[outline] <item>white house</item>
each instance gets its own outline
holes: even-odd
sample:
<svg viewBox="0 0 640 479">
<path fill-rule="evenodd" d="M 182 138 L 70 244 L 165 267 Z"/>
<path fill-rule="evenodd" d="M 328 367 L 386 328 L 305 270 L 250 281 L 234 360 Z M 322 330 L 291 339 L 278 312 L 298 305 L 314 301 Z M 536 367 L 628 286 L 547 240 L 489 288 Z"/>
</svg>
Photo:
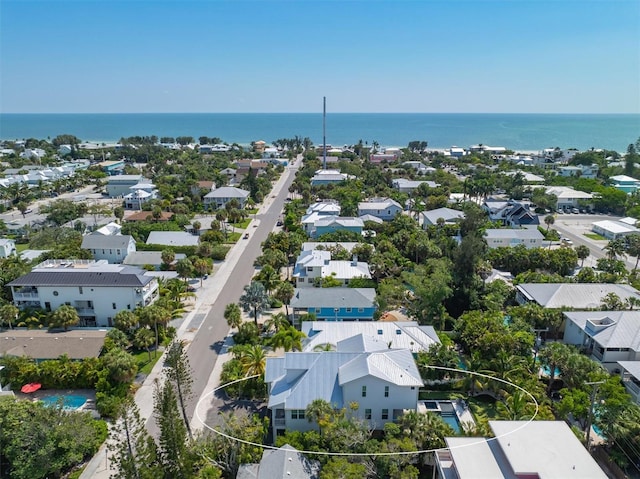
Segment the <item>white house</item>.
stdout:
<svg viewBox="0 0 640 479">
<path fill-rule="evenodd" d="M 389 349 L 386 344 L 377 345 L 369 343 L 370 347 L 379 349 L 364 351 L 351 350 L 348 341 L 338 343 L 336 352 L 288 352 L 282 357 L 268 357 L 266 364 L 265 381 L 269 387 L 269 405 L 274 438 L 285 430 L 305 431 L 315 429 L 316 425 L 305 417 L 305 409 L 314 400 L 323 399 L 336 408 L 349 408 L 350 403 L 357 403 L 359 407 L 349 413 L 367 422 L 372 429 L 382 429 L 385 424 L 399 418 L 405 410 L 417 410 L 418 392 L 423 382 L 410 350 L 404 349 Z"/>
<path fill-rule="evenodd" d="M 24 159 L 30 159 L 41 160 L 46 154 L 46 153 L 43 149 L 37 148 L 34 148 L 30 149 L 25 149 L 19 156 Z"/>
<path fill-rule="evenodd" d="M 315 186 L 340 183 L 349 179 L 355 179 L 355 176 L 341 173 L 339 170 L 325 169 L 327 170 L 317 170 L 314 176 L 310 179 L 311 186 Z"/>
<path fill-rule="evenodd" d="M 7 258 L 16 254 L 16 248 L 14 239 L 4 238 L 0 238 L 0 258 Z"/>
<path fill-rule="evenodd" d="M 114 198 L 123 197 L 131 192 L 131 187 L 140 183 L 145 179 L 142 175 L 115 175 L 108 178 L 106 187 L 106 191 L 110 198 Z"/>
<path fill-rule="evenodd" d="M 488 421 L 495 438 L 469 437 L 445 437 L 447 447 L 436 451 L 435 456 L 438 479 L 532 479 L 536 478 L 553 479 L 604 479 L 608 477 L 564 421 Z"/>
<path fill-rule="evenodd" d="M 592 359 L 600 363 L 611 372 L 619 368 L 617 361 L 640 361 L 640 311 L 573 311 L 564 313 L 565 323 L 564 342 L 583 348 Z"/>
<path fill-rule="evenodd" d="M 575 310 L 600 309 L 603 300 L 609 293 L 614 293 L 623 301 L 633 298 L 640 300 L 640 293 L 630 285 L 607 283 L 523 283 L 516 286 L 516 301 L 521 305 L 532 302 L 536 303 L 545 308 L 571 308 Z"/>
<path fill-rule="evenodd" d="M 337 201 L 333 200 L 322 200 L 324 201 L 315 202 L 310 205 L 305 212 L 307 216 L 315 212 L 319 216 L 339 216 L 341 211 L 341 206 Z"/>
<path fill-rule="evenodd" d="M 197 246 L 199 243 L 199 237 L 186 232 L 164 231 L 151 231 L 148 237 L 146 244 L 152 244 L 170 246 Z"/>
<path fill-rule="evenodd" d="M 431 188 L 436 188 L 441 186 L 433 181 L 426 181 L 411 180 L 404 178 L 398 178 L 392 180 L 392 187 L 396 189 L 402 193 L 410 193 L 417 189 L 421 184 L 425 184 Z"/>
<path fill-rule="evenodd" d="M 138 183 L 130 187 L 130 193 L 123 196 L 125 209 L 141 210 L 144 204 L 158 197 L 155 185 L 147 181 Z"/>
<path fill-rule="evenodd" d="M 486 229 L 484 237 L 489 248 L 507 247 L 511 247 L 523 244 L 528 249 L 542 247 L 544 238 L 543 234 L 539 232 L 537 228 L 532 228 L 514 229 L 508 228 L 506 229 Z"/>
<path fill-rule="evenodd" d="M 103 235 L 94 233 L 83 237 L 81 248 L 91 252 L 95 260 L 105 260 L 109 263 L 117 264 L 122 263 L 129 253 L 136 252 L 136 243 L 133 237 L 128 235 Z"/>
<path fill-rule="evenodd" d="M 21 309 L 32 308 L 41 308 L 47 311 L 52 311 L 68 303 L 78 311 L 82 326 L 112 326 L 113 317 L 121 310 L 130 310 L 153 303 L 158 297 L 158 280 L 147 275 L 143 269 L 127 266 L 109 264 L 105 261 L 81 260 L 47 260 L 37 266 L 29 273 L 7 284 L 11 288 L 14 304 Z"/>
<path fill-rule="evenodd" d="M 307 336 L 303 342 L 303 351 L 310 352 L 328 346 L 334 351 L 339 343 L 344 340 L 355 337 L 364 338 L 369 341 L 380 342 L 390 349 L 406 349 L 414 353 L 427 351 L 433 344 L 440 344 L 440 340 L 433 326 L 421 326 L 416 321 L 395 322 L 373 321 L 350 322 L 310 321 L 303 321 L 300 329 Z"/>
<path fill-rule="evenodd" d="M 632 397 L 637 404 L 640 404 L 640 361 L 619 361 L 618 363 L 621 373 L 622 381 L 627 391 Z"/>
<path fill-rule="evenodd" d="M 367 262 L 358 262 L 356 257 L 352 261 L 338 260 L 331 260 L 331 252 L 324 250 L 308 250 L 301 253 L 297 258 L 293 274 L 297 287 L 310 287 L 314 285 L 316 278 L 332 277 L 340 282 L 343 286 L 347 286 L 350 280 L 356 278 L 363 278 L 370 279 L 371 276 Z"/>
<path fill-rule="evenodd" d="M 592 179 L 596 179 L 599 171 L 599 167 L 596 163 L 591 165 L 562 166 L 558 168 L 558 175 L 565 177 L 578 176 L 582 178 Z"/>
<path fill-rule="evenodd" d="M 386 221 L 393 220 L 397 214 L 402 213 L 403 210 L 401 205 L 396 201 L 390 198 L 372 198 L 372 199 L 358 204 L 358 216 L 371 215 Z"/>
<path fill-rule="evenodd" d="M 579 191 L 567 186 L 554 186 L 546 188 L 546 193 L 555 195 L 557 199 L 556 209 L 565 209 L 581 207 L 593 200 L 593 195 L 587 192 Z"/>
<path fill-rule="evenodd" d="M 250 192 L 242 189 L 230 186 L 224 186 L 213 190 L 203 197 L 203 203 L 206 210 L 224 208 L 226 204 L 233 200 L 238 202 L 240 209 L 244 208 L 247 200 L 249 198 Z"/>
</svg>

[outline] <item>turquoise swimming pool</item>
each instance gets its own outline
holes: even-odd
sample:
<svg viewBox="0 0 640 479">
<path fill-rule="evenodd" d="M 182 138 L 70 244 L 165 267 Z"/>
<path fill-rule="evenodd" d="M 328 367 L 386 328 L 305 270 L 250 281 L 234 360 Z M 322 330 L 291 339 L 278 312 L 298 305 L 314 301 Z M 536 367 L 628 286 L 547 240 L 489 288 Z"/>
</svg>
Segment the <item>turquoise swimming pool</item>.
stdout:
<svg viewBox="0 0 640 479">
<path fill-rule="evenodd" d="M 88 398 L 78 395 L 66 394 L 64 395 L 54 395 L 42 397 L 40 400 L 47 406 L 52 407 L 58 407 L 60 406 L 65 409 L 72 410 L 76 410 L 80 408 L 84 405 Z"/>
</svg>

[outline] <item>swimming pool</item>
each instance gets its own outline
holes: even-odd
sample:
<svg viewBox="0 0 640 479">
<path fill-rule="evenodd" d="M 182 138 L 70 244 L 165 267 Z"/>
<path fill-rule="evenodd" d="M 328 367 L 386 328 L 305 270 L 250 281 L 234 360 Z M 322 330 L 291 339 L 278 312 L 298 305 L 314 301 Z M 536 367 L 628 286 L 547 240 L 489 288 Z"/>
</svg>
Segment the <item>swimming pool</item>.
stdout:
<svg viewBox="0 0 640 479">
<path fill-rule="evenodd" d="M 72 410 L 76 410 L 80 408 L 84 405 L 87 400 L 84 396 L 68 394 L 62 395 L 54 395 L 42 397 L 40 400 L 48 407 L 57 407 L 62 406 L 63 409 Z"/>
</svg>

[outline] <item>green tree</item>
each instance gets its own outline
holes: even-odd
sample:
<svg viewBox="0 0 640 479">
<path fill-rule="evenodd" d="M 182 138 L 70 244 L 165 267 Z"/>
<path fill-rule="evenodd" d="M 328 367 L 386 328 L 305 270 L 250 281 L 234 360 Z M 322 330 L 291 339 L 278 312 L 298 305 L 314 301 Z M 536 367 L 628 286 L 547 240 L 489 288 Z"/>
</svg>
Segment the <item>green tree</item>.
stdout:
<svg viewBox="0 0 640 479">
<path fill-rule="evenodd" d="M 113 213 L 114 215 L 117 219 L 119 223 L 122 223 L 122 221 L 124 217 L 124 209 L 122 206 L 118 206 L 113 209 Z"/>
<path fill-rule="evenodd" d="M 306 337 L 304 333 L 292 326 L 288 326 L 290 327 L 282 328 L 275 333 L 269 340 L 270 346 L 275 349 L 279 348 L 283 348 L 285 352 L 294 350 L 295 351 L 302 351 L 302 340 Z"/>
<path fill-rule="evenodd" d="M 320 479 L 361 479 L 367 476 L 367 469 L 363 464 L 351 462 L 347 459 L 342 457 L 337 458 L 331 458 L 322 468 L 320 475 Z"/>
<path fill-rule="evenodd" d="M 193 380 L 191 374 L 191 369 L 187 355 L 182 341 L 173 341 L 167 352 L 165 363 L 168 368 L 165 370 L 168 380 L 172 382 L 176 391 L 179 405 L 187 432 L 190 438 L 193 439 L 193 435 L 191 429 L 189 420 L 186 409 L 186 402 L 192 395 L 192 386 Z"/>
<path fill-rule="evenodd" d="M 130 354 L 118 348 L 114 348 L 100 358 L 103 367 L 107 373 L 110 380 L 114 383 L 127 384 L 132 382 L 137 372 L 137 365 L 134 357 Z"/>
<path fill-rule="evenodd" d="M 161 253 L 161 259 L 164 266 L 166 270 L 169 270 L 171 266 L 175 260 L 175 253 L 173 249 L 171 248 L 165 248 Z"/>
<path fill-rule="evenodd" d="M 193 273 L 194 268 L 192 262 L 188 258 L 184 258 L 179 260 L 176 264 L 176 271 L 180 277 L 184 279 L 185 283 L 187 283 L 187 280 Z"/>
<path fill-rule="evenodd" d="M 149 360 L 151 362 L 151 358 L 150 347 L 155 343 L 154 335 L 153 331 L 145 327 L 144 327 L 137 330 L 134 336 L 133 344 L 136 348 L 140 349 L 144 349 L 148 352 Z"/>
<path fill-rule="evenodd" d="M 212 262 L 210 259 L 201 258 L 197 258 L 193 263 L 193 267 L 195 271 L 200 278 L 200 285 L 202 288 L 202 282 L 205 275 L 211 274 L 213 269 Z"/>
<path fill-rule="evenodd" d="M 259 282 L 253 281 L 244 287 L 244 292 L 239 299 L 239 304 L 245 312 L 252 312 L 255 325 L 258 325 L 257 317 L 269 306 L 268 296 L 264 286 Z"/>
<path fill-rule="evenodd" d="M 266 368 L 266 357 L 265 350 L 259 345 L 248 345 L 246 348 L 240 358 L 245 377 L 253 376 L 256 375 L 263 376 Z"/>
<path fill-rule="evenodd" d="M 13 324 L 16 320 L 19 313 L 19 309 L 12 304 L 6 304 L 0 307 L 0 324 L 4 326 L 4 325 L 8 325 L 11 330 L 13 328 Z"/>
<path fill-rule="evenodd" d="M 286 317 L 289 318 L 289 312 L 288 307 L 295 291 L 294 286 L 290 282 L 286 281 L 282 281 L 275 287 L 274 297 L 278 300 L 282 302 L 285 306 Z"/>
<path fill-rule="evenodd" d="M 154 328 L 155 334 L 155 347 L 156 353 L 159 345 L 159 336 L 158 327 L 159 325 L 166 326 L 172 318 L 171 316 L 171 312 L 161 306 L 154 304 L 150 304 L 152 305 L 136 308 L 135 313 L 139 321 L 142 325 Z"/>
<path fill-rule="evenodd" d="M 547 226 L 547 232 L 549 232 L 549 227 L 555 223 L 555 219 L 554 215 L 550 214 L 546 216 L 545 215 L 544 221 Z"/>
<path fill-rule="evenodd" d="M 127 397 L 122 404 L 118 418 L 114 423 L 111 433 L 111 441 L 107 444 L 111 455 L 111 467 L 116 471 L 110 476 L 115 479 L 154 479 L 161 476 L 161 471 L 158 464 L 157 447 L 153 439 L 147 431 L 144 422 L 140 416 L 139 410 L 132 397 Z"/>
<path fill-rule="evenodd" d="M 315 399 L 305 408 L 305 416 L 309 422 L 314 422 L 318 427 L 320 433 L 322 436 L 324 430 L 332 422 L 334 415 L 334 411 L 330 404 L 326 400 L 320 399 Z"/>
<path fill-rule="evenodd" d="M 607 258 L 611 260 L 616 260 L 619 258 L 624 256 L 625 252 L 625 244 L 623 239 L 615 239 L 608 242 L 608 244 L 603 248 L 606 252 Z"/>
<path fill-rule="evenodd" d="M 578 257 L 581 261 L 581 267 L 583 267 L 585 259 L 589 257 L 590 253 L 590 250 L 588 246 L 584 245 L 580 245 L 575 248 L 576 253 Z"/>
<path fill-rule="evenodd" d="M 224 313 L 224 317 L 229 327 L 234 328 L 238 328 L 242 324 L 241 309 L 237 303 L 230 303 L 226 305 Z"/>
<path fill-rule="evenodd" d="M 73 326 L 79 323 L 79 317 L 76 309 L 69 305 L 63 305 L 54 311 L 49 315 L 49 328 L 57 328 L 62 327 L 66 332 L 68 329 L 68 327 Z"/>
<path fill-rule="evenodd" d="M 114 326 L 118 329 L 126 333 L 130 333 L 137 324 L 138 322 L 138 317 L 132 312 L 128 310 L 120 310 L 114 317 Z"/>
<path fill-rule="evenodd" d="M 29 207 L 27 203 L 23 201 L 17 203 L 16 207 L 20 212 L 23 216 L 23 219 L 26 215 L 26 211 L 27 211 Z"/>
</svg>

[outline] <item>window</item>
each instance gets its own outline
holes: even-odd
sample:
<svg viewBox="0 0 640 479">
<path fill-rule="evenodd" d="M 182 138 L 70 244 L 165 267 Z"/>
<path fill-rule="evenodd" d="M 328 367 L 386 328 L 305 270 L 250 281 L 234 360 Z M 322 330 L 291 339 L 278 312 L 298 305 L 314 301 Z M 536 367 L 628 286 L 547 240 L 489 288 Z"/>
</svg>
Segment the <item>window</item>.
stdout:
<svg viewBox="0 0 640 479">
<path fill-rule="evenodd" d="M 131 306 L 129 303 L 127 306 L 128 311 L 129 310 L 131 310 Z"/>
<path fill-rule="evenodd" d="M 300 283 L 304 283 L 305 281 L 305 279 L 303 278 L 298 278 L 298 282 Z"/>
<path fill-rule="evenodd" d="M 49 302 L 45 302 L 45 310 L 49 312 L 51 311 L 51 303 Z"/>
<path fill-rule="evenodd" d="M 305 417 L 305 410 L 291 410 L 291 419 L 304 419 Z"/>
<path fill-rule="evenodd" d="M 389 397 L 389 386 L 385 386 L 384 391 L 384 397 Z"/>
<path fill-rule="evenodd" d="M 115 311 L 116 308 L 117 310 L 116 303 L 112 303 L 112 307 Z"/>
<path fill-rule="evenodd" d="M 59 295 L 58 291 L 53 291 L 53 296 L 58 296 Z"/>
<path fill-rule="evenodd" d="M 352 311 L 352 308 L 346 308 L 346 312 L 349 313 L 353 312 Z"/>
<path fill-rule="evenodd" d="M 119 249 L 117 249 L 117 255 L 121 255 L 121 250 Z"/>
<path fill-rule="evenodd" d="M 362 313 L 364 312 L 364 308 L 358 308 L 358 313 Z"/>
<path fill-rule="evenodd" d="M 382 409 L 381 419 L 384 420 L 388 420 L 389 416 L 389 410 L 387 409 Z"/>
<path fill-rule="evenodd" d="M 378 335 L 382 335 L 383 334 L 383 330 L 382 329 L 378 329 L 377 332 Z"/>
<path fill-rule="evenodd" d="M 362 394 L 361 392 L 362 397 L 366 397 L 367 393 L 367 389 L 366 385 L 363 385 L 362 388 Z"/>
<path fill-rule="evenodd" d="M 397 335 L 401 335 L 402 331 L 399 329 L 397 329 L 396 332 Z"/>
<path fill-rule="evenodd" d="M 81 285 L 79 288 L 79 294 L 83 294 L 83 288 Z"/>
<path fill-rule="evenodd" d="M 365 409 L 365 419 L 370 420 L 372 417 L 372 410 L 370 409 Z"/>
<path fill-rule="evenodd" d="M 321 311 L 321 309 L 319 308 L 315 308 L 315 313 L 320 313 Z"/>
</svg>

